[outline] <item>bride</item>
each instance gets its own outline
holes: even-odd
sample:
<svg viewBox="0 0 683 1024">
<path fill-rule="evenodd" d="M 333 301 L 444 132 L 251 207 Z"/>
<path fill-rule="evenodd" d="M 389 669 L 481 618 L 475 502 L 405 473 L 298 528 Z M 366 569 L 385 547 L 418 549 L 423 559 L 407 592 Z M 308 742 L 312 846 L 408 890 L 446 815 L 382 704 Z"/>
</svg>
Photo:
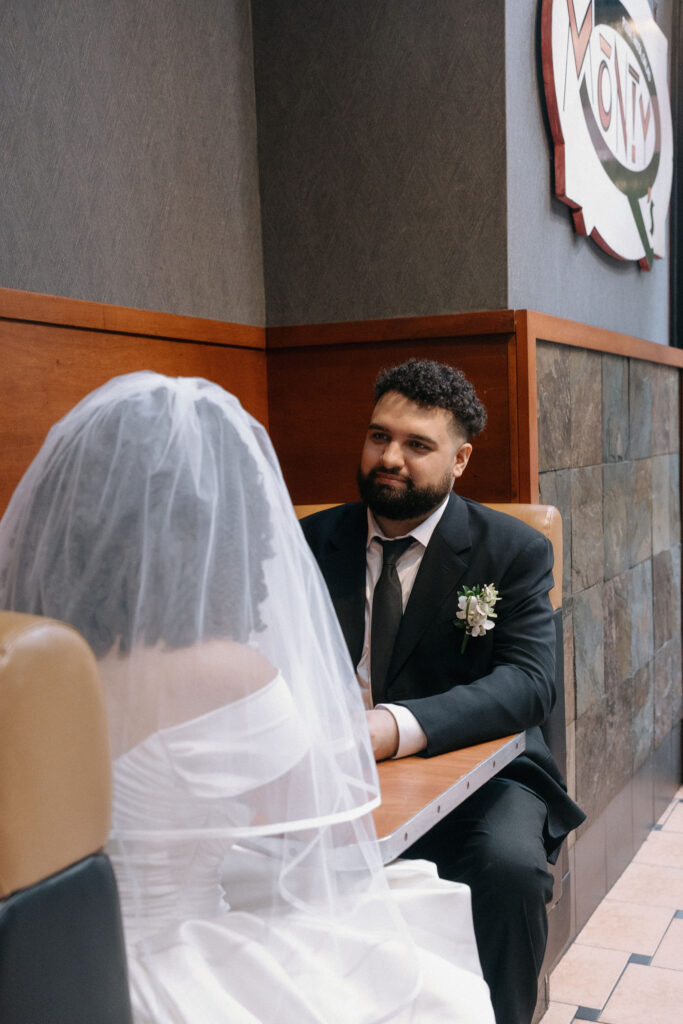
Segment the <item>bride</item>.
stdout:
<svg viewBox="0 0 683 1024">
<path fill-rule="evenodd" d="M 99 661 L 108 706 L 114 778 L 113 825 L 108 849 L 118 880 L 126 937 L 132 1002 L 136 1024 L 369 1024 L 375 1022 L 493 1024 L 493 1013 L 477 960 L 467 887 L 441 881 L 427 862 L 401 861 L 383 870 L 370 814 L 380 796 L 359 690 L 327 592 L 301 532 L 267 434 L 233 396 L 203 379 L 171 379 L 144 371 L 114 379 L 85 398 L 52 431 L 19 485 L 0 526 L 0 607 L 55 617 L 73 625 L 87 638 Z"/>
</svg>

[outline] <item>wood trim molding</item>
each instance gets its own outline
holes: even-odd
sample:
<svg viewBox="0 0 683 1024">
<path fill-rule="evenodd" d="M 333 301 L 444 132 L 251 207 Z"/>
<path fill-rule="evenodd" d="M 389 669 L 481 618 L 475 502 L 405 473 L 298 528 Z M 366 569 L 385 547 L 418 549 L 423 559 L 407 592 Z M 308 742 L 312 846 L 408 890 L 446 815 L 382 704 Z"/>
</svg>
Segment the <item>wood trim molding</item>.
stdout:
<svg viewBox="0 0 683 1024">
<path fill-rule="evenodd" d="M 528 352 L 531 342 L 542 340 L 620 355 L 683 368 L 683 351 L 626 334 L 526 309 L 514 310 L 505 309 L 455 314 L 271 327 L 266 328 L 267 348 L 309 347 L 402 340 L 470 336 L 498 335 L 520 332 L 526 339 Z"/>
<path fill-rule="evenodd" d="M 520 502 L 539 503 L 538 444 L 537 374 L 536 365 L 536 346 L 535 339 L 529 340 L 526 318 L 522 317 L 516 325 L 516 389 L 518 468 Z"/>
<path fill-rule="evenodd" d="M 518 330 L 524 331 L 529 342 L 546 341 L 614 354 L 637 359 L 683 368 L 683 351 L 673 347 L 648 341 L 632 336 L 529 310 L 517 310 L 515 314 L 515 322 Z"/>
<path fill-rule="evenodd" d="M 76 299 L 4 288 L 0 288 L 0 319 L 39 323 L 113 333 L 245 348 L 266 349 L 266 330 L 262 327 L 138 309 Z"/>
<path fill-rule="evenodd" d="M 528 342 L 542 340 L 596 350 L 683 368 L 683 350 L 651 342 L 632 336 L 529 310 L 497 310 L 455 314 L 274 327 L 265 327 L 138 309 L 0 287 L 0 319 L 40 323 L 113 333 L 259 349 L 331 345 L 429 338 L 496 335 L 521 332 Z"/>
<path fill-rule="evenodd" d="M 514 310 L 494 310 L 459 314 L 394 318 L 360 321 L 271 327 L 267 328 L 267 345 L 268 349 L 419 339 L 500 334 L 512 333 L 515 328 Z"/>
<path fill-rule="evenodd" d="M 516 334 L 511 334 L 507 346 L 508 371 L 507 378 L 508 429 L 509 445 L 510 499 L 514 501 L 519 501 L 523 500 L 520 495 L 520 473 L 519 469 L 520 459 L 517 396 L 517 341 Z"/>
</svg>

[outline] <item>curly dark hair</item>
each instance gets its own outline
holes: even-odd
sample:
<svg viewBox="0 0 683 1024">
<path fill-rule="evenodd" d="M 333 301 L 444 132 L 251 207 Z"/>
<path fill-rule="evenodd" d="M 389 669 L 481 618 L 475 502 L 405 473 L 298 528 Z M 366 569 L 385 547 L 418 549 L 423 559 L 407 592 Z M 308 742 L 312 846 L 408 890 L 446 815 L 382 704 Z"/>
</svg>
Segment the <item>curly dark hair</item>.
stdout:
<svg viewBox="0 0 683 1024">
<path fill-rule="evenodd" d="M 482 431 L 486 424 L 487 414 L 472 385 L 462 372 L 448 365 L 431 360 L 420 360 L 412 358 L 405 363 L 382 370 L 377 377 L 374 387 L 375 402 L 390 390 L 397 392 L 424 408 L 441 408 L 451 412 L 457 425 L 464 431 L 468 440 Z"/>
</svg>

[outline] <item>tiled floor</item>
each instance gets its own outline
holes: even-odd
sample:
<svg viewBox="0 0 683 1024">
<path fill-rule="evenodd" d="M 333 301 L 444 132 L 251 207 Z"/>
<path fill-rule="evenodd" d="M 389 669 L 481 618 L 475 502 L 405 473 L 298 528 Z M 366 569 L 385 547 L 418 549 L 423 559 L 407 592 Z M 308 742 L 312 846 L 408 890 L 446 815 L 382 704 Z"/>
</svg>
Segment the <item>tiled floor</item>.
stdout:
<svg viewBox="0 0 683 1024">
<path fill-rule="evenodd" d="M 630 864 L 589 920 L 550 977 L 550 1005 L 540 1024 L 569 1024 L 574 1021 L 598 1021 L 607 1024 L 681 1024 L 683 1020 L 683 787 L 676 796 Z"/>
</svg>

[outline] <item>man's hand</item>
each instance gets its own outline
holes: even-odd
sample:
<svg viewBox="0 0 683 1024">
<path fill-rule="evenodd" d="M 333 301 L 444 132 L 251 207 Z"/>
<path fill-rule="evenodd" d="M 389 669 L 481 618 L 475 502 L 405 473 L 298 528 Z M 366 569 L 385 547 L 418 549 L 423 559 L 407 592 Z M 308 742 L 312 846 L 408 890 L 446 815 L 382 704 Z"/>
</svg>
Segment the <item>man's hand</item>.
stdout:
<svg viewBox="0 0 683 1024">
<path fill-rule="evenodd" d="M 375 761 L 380 761 L 394 756 L 398 748 L 399 742 L 399 730 L 395 719 L 389 710 L 382 708 L 376 708 L 366 712 L 368 726 L 370 734 Z"/>
</svg>

